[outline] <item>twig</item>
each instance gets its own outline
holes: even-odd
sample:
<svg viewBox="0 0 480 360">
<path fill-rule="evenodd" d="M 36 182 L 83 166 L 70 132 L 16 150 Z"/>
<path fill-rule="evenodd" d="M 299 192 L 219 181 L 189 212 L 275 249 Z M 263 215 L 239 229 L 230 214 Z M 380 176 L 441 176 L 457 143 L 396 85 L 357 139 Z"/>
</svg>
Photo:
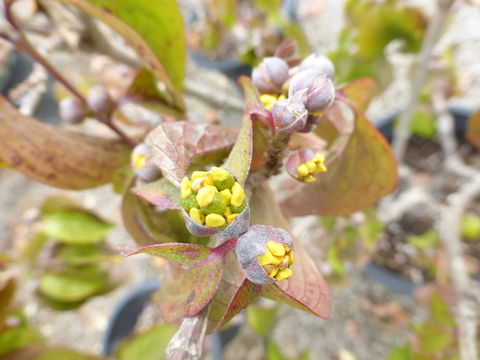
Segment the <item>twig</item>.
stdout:
<svg viewBox="0 0 480 360">
<path fill-rule="evenodd" d="M 472 290 L 474 285 L 469 278 L 467 268 L 462 256 L 462 246 L 460 232 L 460 226 L 463 213 L 468 204 L 480 193 L 480 174 L 476 174 L 469 182 L 462 186 L 458 192 L 450 197 L 450 206 L 442 208 L 440 221 L 438 225 L 440 237 L 445 245 L 447 253 L 449 257 L 449 270 L 452 282 L 458 296 L 456 320 L 459 332 L 458 334 L 460 355 L 460 360 L 478 360 L 478 354 L 476 340 L 477 336 L 478 314 L 478 304 L 475 303 Z"/>
<path fill-rule="evenodd" d="M 392 147 L 397 156 L 399 163 L 403 162 L 408 140 L 410 136 L 410 125 L 413 114 L 418 104 L 418 100 L 419 94 L 427 78 L 428 69 L 434 47 L 438 40 L 446 23 L 449 9 L 454 0 L 438 0 L 438 5 L 436 14 L 431 20 L 426 33 L 419 56 L 419 62 L 415 70 L 413 77 L 412 84 L 410 88 L 407 106 L 405 110 L 400 117 L 397 129 L 396 127 Z"/>
</svg>

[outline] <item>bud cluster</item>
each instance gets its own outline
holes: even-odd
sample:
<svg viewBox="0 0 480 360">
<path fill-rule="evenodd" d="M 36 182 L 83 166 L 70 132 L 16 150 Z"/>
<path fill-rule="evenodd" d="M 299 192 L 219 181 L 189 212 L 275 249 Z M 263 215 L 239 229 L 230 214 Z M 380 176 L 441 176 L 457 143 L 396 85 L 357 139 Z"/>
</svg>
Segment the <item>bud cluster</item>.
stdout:
<svg viewBox="0 0 480 360">
<path fill-rule="evenodd" d="M 277 280 L 283 280 L 291 277 L 293 273 L 290 267 L 294 262 L 294 254 L 290 247 L 286 245 L 277 242 L 271 241 L 267 241 L 265 252 L 257 258 L 258 263 L 262 266 L 270 278 Z"/>
<path fill-rule="evenodd" d="M 316 174 L 326 172 L 327 168 L 325 165 L 325 156 L 321 153 L 317 153 L 313 150 L 309 149 L 302 149 L 291 155 L 287 161 L 286 168 L 288 173 L 293 177 L 298 180 L 302 182 L 311 183 L 316 181 Z"/>
<path fill-rule="evenodd" d="M 246 207 L 246 201 L 244 189 L 235 179 L 231 173 L 223 168 L 214 167 L 209 171 L 194 171 L 190 179 L 186 176 L 181 183 L 181 205 L 191 220 L 200 225 L 216 229 L 224 229 L 233 222 L 243 211 Z"/>
<path fill-rule="evenodd" d="M 277 130 L 289 133 L 296 132 L 307 132 L 312 130 L 316 124 L 318 116 L 332 104 L 335 96 L 335 89 L 332 81 L 334 73 L 334 66 L 328 58 L 312 54 L 301 62 L 299 66 L 293 69 L 289 69 L 288 65 L 283 59 L 276 57 L 266 57 L 260 65 L 253 70 L 252 79 L 261 94 L 260 99 L 267 110 L 271 111 L 274 122 Z"/>
</svg>

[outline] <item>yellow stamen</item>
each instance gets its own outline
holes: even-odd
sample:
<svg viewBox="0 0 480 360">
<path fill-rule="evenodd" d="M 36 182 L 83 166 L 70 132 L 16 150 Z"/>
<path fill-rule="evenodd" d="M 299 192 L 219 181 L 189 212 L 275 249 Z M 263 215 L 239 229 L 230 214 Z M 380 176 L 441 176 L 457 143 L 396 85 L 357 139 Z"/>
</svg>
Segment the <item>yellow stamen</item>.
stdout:
<svg viewBox="0 0 480 360">
<path fill-rule="evenodd" d="M 269 250 L 267 249 L 264 254 L 260 255 L 257 259 L 259 264 L 263 266 L 266 265 L 277 265 L 281 262 L 282 258 L 277 257 L 271 254 Z"/>
<path fill-rule="evenodd" d="M 264 94 L 260 96 L 260 100 L 264 106 L 266 108 L 264 109 L 270 110 L 277 100 L 277 96 L 269 94 Z"/>
<path fill-rule="evenodd" d="M 132 156 L 133 167 L 138 170 L 141 169 L 145 168 L 146 156 L 145 154 L 136 154 Z"/>
<path fill-rule="evenodd" d="M 289 265 L 292 265 L 294 262 L 294 253 L 295 252 L 291 251 L 288 253 L 289 261 Z"/>
<path fill-rule="evenodd" d="M 193 209 L 190 209 L 189 215 L 191 219 L 201 225 L 203 225 L 205 220 L 205 216 L 204 215 L 200 210 L 196 208 L 191 208 Z"/>
<path fill-rule="evenodd" d="M 310 175 L 306 176 L 303 180 L 303 182 L 310 183 L 312 183 L 316 181 L 316 177 L 313 175 Z"/>
<path fill-rule="evenodd" d="M 232 197 L 232 194 L 230 190 L 231 189 L 226 189 L 221 191 L 220 190 L 220 194 L 227 200 L 227 204 L 231 204 L 230 203 Z"/>
<path fill-rule="evenodd" d="M 275 256 L 279 256 L 283 257 L 285 254 L 285 248 L 283 244 L 273 241 L 268 241 L 266 245 L 267 249 Z"/>
<path fill-rule="evenodd" d="M 302 177 L 307 176 L 309 173 L 307 166 L 304 164 L 302 164 L 297 167 L 297 174 Z"/>
<path fill-rule="evenodd" d="M 227 206 L 225 209 L 224 213 L 223 211 L 223 216 L 228 217 L 229 215 L 233 215 L 232 214 L 231 208 Z"/>
<path fill-rule="evenodd" d="M 211 174 L 208 174 L 204 179 L 204 185 L 214 186 L 213 180 Z"/>
<path fill-rule="evenodd" d="M 244 203 L 245 199 L 245 193 L 243 189 L 238 182 L 234 182 L 236 183 L 231 187 L 232 193 L 231 204 L 234 206 L 240 206 Z"/>
<path fill-rule="evenodd" d="M 285 268 L 287 269 L 283 269 L 279 270 L 275 277 L 275 279 L 280 281 L 281 280 L 287 279 L 293 275 L 293 273 L 291 269 L 289 268 Z"/>
<path fill-rule="evenodd" d="M 227 223 L 230 224 L 241 214 L 232 214 L 230 215 L 229 215 L 225 218 L 227 218 Z"/>
<path fill-rule="evenodd" d="M 227 179 L 227 178 L 230 174 L 227 170 L 220 168 L 216 167 L 212 167 L 211 173 L 212 175 L 212 179 L 215 181 L 223 181 Z"/>
<path fill-rule="evenodd" d="M 327 171 L 327 167 L 322 163 L 318 163 L 320 164 L 317 164 L 316 172 L 320 173 L 325 172 Z"/>
<path fill-rule="evenodd" d="M 196 179 L 205 177 L 208 173 L 204 171 L 194 171 L 191 176 L 191 181 L 196 180 Z"/>
<path fill-rule="evenodd" d="M 275 277 L 277 274 L 279 270 L 278 268 L 275 268 L 271 271 L 267 271 L 269 277 L 271 278 L 275 278 Z"/>
<path fill-rule="evenodd" d="M 310 160 L 314 162 L 318 162 L 323 163 L 325 160 L 325 156 L 322 154 L 319 153 L 317 154 Z"/>
<path fill-rule="evenodd" d="M 199 189 L 198 193 L 196 197 L 198 203 L 201 208 L 206 207 L 212 203 L 214 198 L 215 193 L 218 191 L 214 186 L 206 186 L 200 189 Z"/>
<path fill-rule="evenodd" d="M 205 221 L 205 222 L 208 227 L 212 227 L 214 228 L 223 226 L 226 222 L 225 218 L 221 215 L 217 214 L 210 214 L 206 216 Z"/>
<path fill-rule="evenodd" d="M 181 183 L 181 195 L 183 199 L 185 199 L 189 197 L 192 193 L 192 185 L 188 179 L 187 177 L 184 177 Z"/>
<path fill-rule="evenodd" d="M 308 169 L 309 174 L 310 173 L 314 173 L 315 172 L 317 167 L 316 165 L 313 161 L 309 161 L 306 163 L 305 164 Z"/>
</svg>

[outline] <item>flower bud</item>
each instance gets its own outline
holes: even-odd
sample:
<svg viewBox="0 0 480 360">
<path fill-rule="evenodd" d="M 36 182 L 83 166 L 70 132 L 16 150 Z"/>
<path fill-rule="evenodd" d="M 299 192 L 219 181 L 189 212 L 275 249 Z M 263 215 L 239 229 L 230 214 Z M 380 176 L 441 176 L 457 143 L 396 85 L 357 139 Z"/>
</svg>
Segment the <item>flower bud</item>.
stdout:
<svg viewBox="0 0 480 360">
<path fill-rule="evenodd" d="M 211 171 L 195 171 L 190 178 L 186 177 L 182 180 L 180 188 L 180 203 L 183 209 L 187 227 L 191 233 L 197 236 L 215 236 L 219 238 L 230 238 L 235 237 L 247 230 L 249 223 L 249 211 L 244 190 L 234 177 L 228 170 L 216 167 L 212 167 Z"/>
<path fill-rule="evenodd" d="M 316 70 L 304 70 L 293 76 L 289 84 L 289 99 L 297 93 L 297 92 L 306 90 L 306 101 L 305 106 L 309 113 L 314 114 L 322 112 L 328 108 L 332 103 L 335 97 L 335 89 L 331 80 L 327 77 Z"/>
<path fill-rule="evenodd" d="M 303 103 L 294 99 L 286 99 L 284 100 L 280 100 L 275 103 L 272 108 L 271 111 L 275 126 L 278 130 L 286 132 L 294 132 L 302 129 L 305 127 L 308 115 L 308 113 Z"/>
<path fill-rule="evenodd" d="M 252 76 L 253 81 L 261 93 L 273 94 L 277 94 L 281 93 L 283 84 L 288 80 L 288 64 L 284 60 L 277 57 L 266 57 L 258 66 L 253 69 Z"/>
<path fill-rule="evenodd" d="M 318 153 L 313 150 L 309 149 L 301 149 L 290 156 L 287 161 L 286 166 L 287 172 L 294 178 L 302 182 L 310 183 L 316 181 L 316 174 L 328 171 L 324 163 L 325 161 L 325 157 L 322 153 Z"/>
<path fill-rule="evenodd" d="M 159 176 L 160 172 L 158 168 L 154 166 L 151 160 L 151 147 L 145 143 L 141 143 L 134 148 L 131 155 L 131 165 L 134 171 L 135 175 L 144 180 L 148 182 L 153 180 Z"/>
<path fill-rule="evenodd" d="M 301 62 L 300 66 L 300 70 L 307 70 L 311 69 L 316 70 L 325 75 L 329 78 L 333 80 L 335 69 L 334 65 L 330 59 L 322 55 L 312 54 L 306 58 Z"/>
<path fill-rule="evenodd" d="M 235 249 L 238 261 L 241 267 L 245 272 L 247 278 L 251 281 L 258 284 L 268 284 L 291 277 L 292 273 L 290 266 L 294 263 L 293 242 L 291 237 L 286 230 L 263 225 L 254 225 L 249 228 L 248 231 L 239 236 Z"/>
<path fill-rule="evenodd" d="M 108 93 L 107 89 L 102 86 L 93 86 L 88 92 L 86 100 L 88 105 L 93 112 L 98 113 L 104 113 L 108 114 L 112 111 L 113 107 L 113 101 Z"/>
<path fill-rule="evenodd" d="M 68 97 L 60 101 L 59 106 L 59 112 L 61 119 L 68 123 L 73 124 L 78 124 L 82 122 L 85 118 L 87 112 L 84 105 L 76 98 L 72 97 Z"/>
<path fill-rule="evenodd" d="M 312 131 L 316 127 L 319 122 L 322 116 L 318 115 L 309 114 L 307 118 L 306 124 L 304 128 L 298 132 L 302 133 L 307 133 Z"/>
</svg>

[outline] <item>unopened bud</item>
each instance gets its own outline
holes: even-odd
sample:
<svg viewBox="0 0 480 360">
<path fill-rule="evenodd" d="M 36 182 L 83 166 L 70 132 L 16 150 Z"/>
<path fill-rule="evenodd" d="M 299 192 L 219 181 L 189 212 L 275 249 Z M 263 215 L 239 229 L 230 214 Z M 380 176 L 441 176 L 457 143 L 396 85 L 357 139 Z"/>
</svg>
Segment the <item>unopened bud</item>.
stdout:
<svg viewBox="0 0 480 360">
<path fill-rule="evenodd" d="M 296 101 L 293 99 L 278 100 L 273 106 L 271 110 L 272 116 L 274 120 L 275 126 L 278 130 L 286 132 L 293 132 L 298 131 L 304 128 L 306 124 L 308 113 L 303 103 L 299 101 Z"/>
<path fill-rule="evenodd" d="M 326 76 L 315 70 L 304 70 L 296 74 L 291 80 L 289 84 L 289 99 L 298 92 L 306 90 L 306 101 L 305 106 L 309 113 L 313 114 L 322 112 L 330 106 L 334 100 L 335 96 L 335 89 L 331 80 Z"/>
<path fill-rule="evenodd" d="M 159 176 L 160 172 L 158 168 L 151 162 L 151 147 L 145 143 L 141 143 L 134 148 L 131 155 L 131 165 L 134 171 L 135 175 L 148 182 L 153 180 Z"/>
<path fill-rule="evenodd" d="M 306 58 L 301 62 L 300 66 L 300 70 L 307 70 L 311 69 L 316 70 L 333 80 L 335 71 L 334 65 L 330 59 L 322 55 L 312 54 Z"/>
<path fill-rule="evenodd" d="M 252 73 L 252 80 L 261 93 L 273 94 L 277 94 L 281 93 L 283 85 L 288 80 L 288 72 L 289 68 L 287 63 L 283 60 L 277 57 L 267 57 L 256 67 L 255 67 Z"/>
<path fill-rule="evenodd" d="M 88 92 L 86 100 L 88 105 L 93 112 L 98 113 L 104 113 L 108 114 L 112 111 L 113 107 L 113 101 L 108 93 L 108 91 L 105 87 L 101 86 L 93 86 Z"/>
<path fill-rule="evenodd" d="M 59 106 L 59 112 L 61 119 L 68 123 L 73 124 L 78 124 L 82 122 L 85 118 L 87 113 L 84 105 L 76 98 L 72 97 L 68 97 L 60 101 Z"/>
</svg>

